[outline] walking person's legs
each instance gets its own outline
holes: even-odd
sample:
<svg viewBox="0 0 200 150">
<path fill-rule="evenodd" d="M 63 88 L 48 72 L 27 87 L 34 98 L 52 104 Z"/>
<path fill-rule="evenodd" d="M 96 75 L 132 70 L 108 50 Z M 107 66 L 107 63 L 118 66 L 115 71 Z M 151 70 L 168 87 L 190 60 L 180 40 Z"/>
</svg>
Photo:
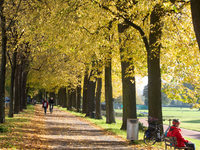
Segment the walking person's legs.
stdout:
<svg viewBox="0 0 200 150">
<path fill-rule="evenodd" d="M 53 111 L 53 104 L 52 105 L 51 103 L 49 108 L 51 114 Z"/>
<path fill-rule="evenodd" d="M 48 108 L 44 107 L 44 110 L 46 116 L 46 109 Z"/>
</svg>

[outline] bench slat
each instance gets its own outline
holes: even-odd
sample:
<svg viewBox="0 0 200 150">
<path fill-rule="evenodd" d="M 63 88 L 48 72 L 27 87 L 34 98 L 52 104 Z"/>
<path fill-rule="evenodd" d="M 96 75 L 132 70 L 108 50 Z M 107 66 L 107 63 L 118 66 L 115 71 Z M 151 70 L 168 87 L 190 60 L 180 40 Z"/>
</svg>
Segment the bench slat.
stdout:
<svg viewBox="0 0 200 150">
<path fill-rule="evenodd" d="M 177 145 L 177 138 L 175 137 L 164 137 L 165 145 L 165 150 L 167 150 L 167 146 L 173 147 L 175 149 L 193 149 L 193 148 L 185 146 L 186 147 L 178 147 L 174 145 Z"/>
</svg>

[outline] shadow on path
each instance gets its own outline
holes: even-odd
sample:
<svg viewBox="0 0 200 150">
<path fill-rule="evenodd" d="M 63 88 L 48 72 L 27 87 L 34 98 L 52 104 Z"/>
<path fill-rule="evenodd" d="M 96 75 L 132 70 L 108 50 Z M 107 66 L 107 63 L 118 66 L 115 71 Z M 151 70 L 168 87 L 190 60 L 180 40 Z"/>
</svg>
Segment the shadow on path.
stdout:
<svg viewBox="0 0 200 150">
<path fill-rule="evenodd" d="M 54 108 L 53 114 L 50 114 L 48 110 L 47 115 L 43 115 L 43 109 L 38 104 L 39 109 L 41 109 L 40 114 L 44 121 L 46 125 L 45 126 L 45 134 L 40 135 L 40 138 L 44 140 L 49 147 L 49 149 L 83 149 L 87 150 L 90 149 L 94 150 L 103 149 L 114 149 L 119 150 L 123 149 L 138 150 L 145 150 L 146 148 L 145 146 L 141 148 L 141 145 L 131 145 L 129 141 L 110 134 L 107 132 L 75 116 L 74 116 L 67 112 L 62 111 L 58 109 Z"/>
</svg>

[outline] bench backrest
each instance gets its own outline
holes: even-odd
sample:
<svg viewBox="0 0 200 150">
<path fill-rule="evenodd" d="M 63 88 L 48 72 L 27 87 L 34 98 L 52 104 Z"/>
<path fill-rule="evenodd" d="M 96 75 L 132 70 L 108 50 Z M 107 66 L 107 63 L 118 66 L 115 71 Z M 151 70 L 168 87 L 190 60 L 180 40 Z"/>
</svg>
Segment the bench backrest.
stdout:
<svg viewBox="0 0 200 150">
<path fill-rule="evenodd" d="M 174 146 L 178 144 L 177 142 L 177 138 L 175 137 L 165 137 L 165 143 L 168 144 L 172 144 Z"/>
</svg>

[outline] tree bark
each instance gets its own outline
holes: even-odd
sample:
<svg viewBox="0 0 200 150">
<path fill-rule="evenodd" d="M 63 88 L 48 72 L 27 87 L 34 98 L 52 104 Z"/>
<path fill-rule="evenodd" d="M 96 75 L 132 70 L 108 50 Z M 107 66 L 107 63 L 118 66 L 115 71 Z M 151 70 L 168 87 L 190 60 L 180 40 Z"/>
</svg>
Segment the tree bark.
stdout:
<svg viewBox="0 0 200 150">
<path fill-rule="evenodd" d="M 63 107 L 62 96 L 62 88 L 59 88 L 58 93 L 58 106 L 59 104 L 62 108 Z"/>
<path fill-rule="evenodd" d="M 88 106 L 87 102 L 88 104 L 87 97 L 87 91 L 88 77 L 88 67 L 86 67 L 84 78 L 83 92 L 83 102 L 82 109 L 82 113 L 86 113 L 87 109 L 87 104 Z"/>
<path fill-rule="evenodd" d="M 67 109 L 70 110 L 72 109 L 72 92 L 70 88 L 68 88 L 68 105 Z"/>
<path fill-rule="evenodd" d="M 12 66 L 11 69 L 12 67 L 11 80 L 11 84 L 10 88 L 11 87 L 10 93 L 10 97 L 9 112 L 9 117 L 13 117 L 14 111 L 14 106 L 13 108 L 14 104 L 14 87 L 15 77 L 16 63 L 17 50 L 16 48 L 13 54 L 12 62 Z"/>
<path fill-rule="evenodd" d="M 88 104 L 87 109 L 88 107 L 86 114 L 86 116 L 90 116 L 90 113 L 94 113 L 93 112 L 95 109 L 95 102 L 94 104 L 95 100 L 95 93 L 96 81 L 89 81 L 87 89 L 87 94 Z"/>
<path fill-rule="evenodd" d="M 20 107 L 19 92 L 19 66 L 17 63 L 16 65 L 15 79 L 14 92 L 15 98 L 14 102 L 15 100 L 14 105 L 14 114 L 18 114 L 20 111 Z"/>
<path fill-rule="evenodd" d="M 162 27 L 160 19 L 161 17 L 161 10 L 160 5 L 156 5 L 154 9 L 151 14 L 150 19 L 150 23 L 151 25 L 149 38 L 150 44 L 150 50 L 147 57 L 148 59 L 148 102 L 149 112 L 149 116 L 159 119 L 159 124 L 162 124 L 162 113 L 161 94 L 161 82 L 160 63 L 160 48 L 161 44 L 159 42 L 161 38 L 161 33 Z M 161 134 L 163 130 L 161 128 Z"/>
<path fill-rule="evenodd" d="M 72 94 L 71 92 L 72 96 L 72 105 L 75 110 L 76 107 L 76 103 L 77 105 L 76 100 L 76 90 L 74 89 L 72 89 Z"/>
<path fill-rule="evenodd" d="M 3 5 L 4 1 L 1 1 L 0 10 L 2 11 L 0 12 L 1 18 L 1 29 L 2 29 L 1 33 L 2 37 L 2 41 L 1 46 L 2 44 L 1 60 L 1 64 L 0 79 L 0 123 L 4 123 L 5 121 L 5 82 L 6 66 L 6 46 L 7 42 L 6 27 L 6 20 L 3 14 Z"/>
<path fill-rule="evenodd" d="M 63 87 L 62 90 L 62 106 L 63 108 L 67 108 L 67 100 L 66 87 Z"/>
<path fill-rule="evenodd" d="M 96 104 L 95 115 L 95 119 L 102 119 L 101 108 L 101 95 L 102 83 L 102 79 L 103 78 L 99 77 L 97 79 L 97 83 L 96 98 Z M 98 71 L 98 75 L 100 76 L 102 72 L 100 71 Z"/>
<path fill-rule="evenodd" d="M 112 68 L 111 65 L 111 58 L 112 57 L 108 56 L 110 58 L 106 59 L 108 60 L 106 67 L 105 65 L 105 94 L 106 110 L 106 123 L 112 124 L 110 123 L 116 123 L 115 118 L 115 114 L 113 106 L 113 102 L 112 87 L 112 83 L 111 68 Z"/>
<path fill-rule="evenodd" d="M 136 90 L 135 77 L 126 77 L 126 71 L 128 71 L 127 69 L 130 67 L 131 63 L 131 59 L 129 59 L 129 62 L 123 61 L 124 57 L 123 52 L 126 50 L 122 47 L 126 44 L 121 42 L 123 41 L 120 36 L 119 42 L 120 40 L 120 47 L 121 59 L 122 77 L 122 81 L 123 105 L 123 121 L 122 125 L 121 130 L 126 130 L 127 128 L 127 119 L 130 118 L 135 119 L 137 118 L 136 105 Z M 124 33 L 125 29 L 126 29 L 130 26 L 126 25 L 120 24 L 118 26 L 118 30 L 119 34 Z M 127 53 L 131 53 L 130 49 L 129 51 L 128 49 Z"/>
<path fill-rule="evenodd" d="M 200 1 L 198 0 L 191 0 L 191 7 L 192 17 L 194 29 L 196 36 L 197 41 L 199 48 L 200 51 L 200 18 L 199 20 L 200 16 Z"/>
<path fill-rule="evenodd" d="M 23 89 L 22 82 L 22 78 L 23 80 L 22 76 L 23 68 L 22 70 L 23 62 L 22 60 L 21 63 L 19 65 L 19 70 L 18 74 L 19 72 L 18 76 L 19 74 L 19 79 L 18 86 L 19 90 L 18 88 L 19 94 L 18 95 L 19 99 L 20 111 L 23 111 L 23 101 L 22 97 L 23 93 L 22 90 L 23 92 L 22 87 Z"/>
<path fill-rule="evenodd" d="M 76 108 L 77 112 L 78 112 L 82 111 L 80 110 L 81 102 L 81 86 L 79 84 L 77 87 L 77 91 L 76 89 L 77 93 L 77 103 Z"/>
<path fill-rule="evenodd" d="M 22 90 L 23 94 L 23 109 L 27 109 L 27 90 L 26 92 L 27 87 L 26 84 L 27 80 L 28 72 L 26 69 L 23 73 L 22 85 L 23 89 L 22 87 L 23 91 Z"/>
</svg>

